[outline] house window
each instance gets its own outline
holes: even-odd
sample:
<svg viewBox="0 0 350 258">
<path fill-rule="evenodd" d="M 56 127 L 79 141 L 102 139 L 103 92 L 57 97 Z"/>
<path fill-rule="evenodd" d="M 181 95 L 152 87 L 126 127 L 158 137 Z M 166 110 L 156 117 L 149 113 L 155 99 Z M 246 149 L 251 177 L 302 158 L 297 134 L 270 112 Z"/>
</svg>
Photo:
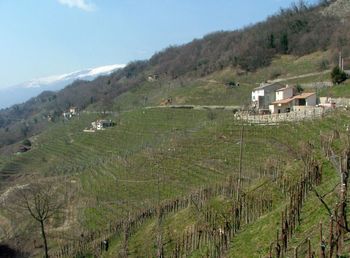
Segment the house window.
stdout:
<svg viewBox="0 0 350 258">
<path fill-rule="evenodd" d="M 306 100 L 304 99 L 299 99 L 299 106 L 306 106 Z"/>
<path fill-rule="evenodd" d="M 289 113 L 290 112 L 290 108 L 286 108 L 286 113 Z"/>
</svg>

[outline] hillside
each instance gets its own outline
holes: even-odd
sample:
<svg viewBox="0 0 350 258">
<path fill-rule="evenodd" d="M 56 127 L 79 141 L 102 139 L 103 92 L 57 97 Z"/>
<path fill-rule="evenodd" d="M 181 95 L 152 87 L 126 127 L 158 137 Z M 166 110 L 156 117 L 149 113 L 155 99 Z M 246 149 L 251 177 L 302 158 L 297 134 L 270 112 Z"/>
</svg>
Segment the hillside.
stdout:
<svg viewBox="0 0 350 258">
<path fill-rule="evenodd" d="M 169 255 L 174 251 L 175 245 L 192 227 L 209 233 L 225 227 L 225 219 L 230 217 L 231 205 L 236 203 L 237 178 L 242 165 L 243 190 L 247 202 L 265 203 L 266 207 L 262 206 L 249 212 L 249 218 L 242 217 L 242 228 L 237 229 L 228 250 L 234 258 L 243 253 L 248 257 L 256 257 L 260 254 L 267 254 L 269 246 L 276 234 L 270 230 L 278 224 L 280 211 L 287 206 L 291 188 L 299 180 L 300 174 L 304 169 L 305 155 L 311 155 L 322 168 L 322 182 L 317 184 L 317 189 L 323 194 L 332 192 L 327 201 L 331 207 L 335 198 L 339 176 L 324 155 L 320 134 L 331 139 L 333 134 L 341 134 L 331 144 L 335 152 L 340 155 L 347 146 L 344 124 L 350 117 L 348 112 L 329 115 L 323 119 L 292 125 L 288 123 L 277 127 L 245 126 L 242 164 L 239 157 L 242 128 L 241 123 L 234 120 L 231 112 L 225 111 L 162 109 L 144 109 L 122 113 L 119 117 L 109 116 L 117 122 L 117 127 L 93 134 L 81 132 L 97 116 L 85 114 L 78 119 L 62 124 L 48 130 L 35 139 L 32 151 L 4 160 L 1 173 L 7 176 L 12 185 L 22 185 L 32 180 L 42 180 L 61 185 L 70 197 L 62 216 L 52 221 L 49 229 L 50 249 L 53 255 L 66 245 L 76 245 L 81 234 L 87 235 L 85 254 L 98 250 L 96 245 L 88 240 L 88 235 L 93 233 L 93 238 L 99 239 L 100 231 L 110 242 L 110 250 L 104 257 L 116 257 L 123 246 L 123 232 L 116 226 L 124 218 L 138 219 L 138 213 L 155 209 L 160 201 L 163 211 L 161 226 L 165 254 Z M 138 221 L 128 235 L 128 252 L 130 257 L 149 257 L 156 252 L 157 221 L 153 211 L 150 216 Z M 326 224 L 328 220 L 320 205 L 314 206 L 319 201 L 311 191 L 303 203 L 302 221 L 298 227 L 289 250 L 310 234 L 314 234 L 313 247 L 317 241 L 318 234 L 313 231 L 320 219 Z M 20 232 L 19 240 L 23 249 L 36 254 L 40 249 L 31 250 L 31 245 L 25 245 L 33 237 L 25 233 L 28 227 L 35 231 L 22 216 L 15 216 L 15 227 L 6 224 L 6 220 L 1 220 L 6 226 L 6 235 L 12 235 L 13 230 Z M 210 237 L 201 247 L 188 250 L 188 257 L 201 257 L 204 253 L 213 251 L 214 238 Z M 190 193 L 192 197 L 191 203 L 181 204 L 174 210 L 167 208 L 173 201 L 185 199 Z M 7 218 L 11 213 L 3 208 L 1 215 Z M 216 219 L 208 221 L 206 212 L 210 212 Z M 68 227 L 67 232 L 59 231 L 64 227 Z M 66 241 L 65 233 L 73 240 Z"/>
<path fill-rule="evenodd" d="M 59 207 L 45 223 L 50 257 L 253 257 L 304 257 L 319 254 L 321 244 L 326 243 L 326 252 L 345 257 L 350 251 L 349 230 L 340 227 L 349 214 L 346 204 L 350 146 L 348 130 L 350 111 L 344 108 L 325 113 L 322 117 L 299 122 L 284 122 L 273 125 L 248 124 L 237 118 L 236 110 L 249 104 L 251 90 L 262 81 L 275 80 L 288 84 L 301 84 L 307 92 L 314 90 L 314 83 L 330 81 L 330 69 L 337 63 L 338 47 L 348 56 L 348 22 L 328 11 L 345 2 L 340 0 L 309 7 L 301 2 L 255 25 L 233 32 L 218 32 L 182 46 L 171 47 L 154 55 L 150 60 L 134 62 L 108 76 L 102 76 L 91 82 L 77 81 L 59 92 L 45 92 L 25 103 L 0 111 L 0 248 L 9 248 L 20 257 L 43 257 L 42 238 L 39 225 L 20 204 L 19 193 L 33 185 L 49 189 L 57 194 L 53 200 Z M 96 132 L 83 131 L 99 119 L 112 120 L 115 126 Z M 67 120 L 62 118 L 62 112 L 72 106 L 80 108 L 79 115 Z M 331 88 L 333 96 L 342 96 L 349 91 L 347 83 Z M 31 151 L 14 154 L 25 137 L 31 141 Z M 168 99 L 180 108 L 162 105 Z M 320 236 L 320 221 L 322 225 L 323 240 Z M 334 231 L 330 232 L 332 217 Z M 185 105 L 199 105 L 195 109 Z"/>
<path fill-rule="evenodd" d="M 262 22 L 240 30 L 213 33 L 184 45 L 171 47 L 155 54 L 150 60 L 133 62 L 124 69 L 109 76 L 99 78 L 91 82 L 77 81 L 65 89 L 56 93 L 52 92 L 46 92 L 25 103 L 0 111 L 0 146 L 12 144 L 24 138 L 38 133 L 48 126 L 47 118 L 48 114 L 57 120 L 62 112 L 70 106 L 76 106 L 82 109 L 94 104 L 105 110 L 111 109 L 114 101 L 120 94 L 147 84 L 147 76 L 156 74 L 161 78 L 159 87 L 163 90 L 168 89 L 167 85 L 172 85 L 180 91 L 182 86 L 191 87 L 199 79 L 215 73 L 230 70 L 234 73 L 244 74 L 253 72 L 262 67 L 269 66 L 276 57 L 286 54 L 299 57 L 319 51 L 330 50 L 330 55 L 324 60 L 320 61 L 319 67 L 336 63 L 338 50 L 341 47 L 346 57 L 349 51 L 347 44 L 349 33 L 349 23 L 330 13 L 326 19 L 322 13 L 327 8 L 332 8 L 338 2 L 330 4 L 326 3 L 315 6 L 308 6 L 302 2 L 286 9 Z M 274 74 L 261 77 L 261 81 L 267 80 L 269 76 L 283 76 L 277 68 Z M 206 87 L 212 87 L 209 83 Z M 123 104 L 117 106 L 122 108 Z M 252 83 L 259 83 L 259 80 Z"/>
</svg>

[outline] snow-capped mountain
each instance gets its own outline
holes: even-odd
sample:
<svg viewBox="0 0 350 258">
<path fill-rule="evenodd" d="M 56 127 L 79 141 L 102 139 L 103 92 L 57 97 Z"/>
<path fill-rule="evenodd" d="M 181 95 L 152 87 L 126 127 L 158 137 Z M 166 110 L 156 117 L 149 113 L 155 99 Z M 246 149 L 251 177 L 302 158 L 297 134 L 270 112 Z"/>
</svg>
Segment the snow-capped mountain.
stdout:
<svg viewBox="0 0 350 258">
<path fill-rule="evenodd" d="M 18 103 L 21 103 L 39 94 L 44 91 L 56 91 L 61 89 L 68 85 L 77 80 L 92 80 L 99 76 L 111 74 L 113 72 L 125 66 L 126 65 L 117 64 L 113 65 L 110 65 L 78 71 L 61 75 L 57 75 L 35 79 L 22 83 L 21 84 L 3 89 L 0 89 L 0 109 L 5 108 Z"/>
</svg>

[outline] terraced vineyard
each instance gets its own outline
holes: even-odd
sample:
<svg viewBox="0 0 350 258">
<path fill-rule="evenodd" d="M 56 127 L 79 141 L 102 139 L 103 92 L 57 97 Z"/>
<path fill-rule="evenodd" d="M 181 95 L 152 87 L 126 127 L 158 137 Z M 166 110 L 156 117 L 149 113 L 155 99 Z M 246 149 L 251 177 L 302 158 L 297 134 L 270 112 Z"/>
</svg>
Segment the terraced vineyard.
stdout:
<svg viewBox="0 0 350 258">
<path fill-rule="evenodd" d="M 36 141 L 32 151 L 18 156 L 3 168 L 3 173 L 10 172 L 13 168 L 24 173 L 37 173 L 52 177 L 63 175 L 80 179 L 82 191 L 85 195 L 98 199 L 100 203 L 112 203 L 117 199 L 140 200 L 141 195 L 146 204 L 155 200 L 155 184 L 158 173 L 162 179 L 162 198 L 169 198 L 185 193 L 202 185 L 214 184 L 237 172 L 240 128 L 234 125 L 233 114 L 229 112 L 179 110 L 141 110 L 124 113 L 116 118 L 117 127 L 92 134 L 82 132 L 83 128 L 97 117 L 89 115 L 82 115 L 79 119 L 57 126 L 41 136 Z M 247 137 L 246 152 L 258 152 L 264 147 L 264 156 L 258 158 L 257 163 L 251 163 L 247 156 L 244 160 L 244 166 L 247 173 L 255 173 L 258 161 L 264 159 L 269 153 L 267 146 L 261 141 L 260 150 L 256 150 Z M 87 212 L 88 216 L 94 216 L 95 208 L 90 208 Z M 114 216 L 118 206 L 109 211 Z M 245 133 L 256 134 L 255 130 L 249 130 Z M 104 222 L 106 218 L 99 218 Z"/>
<path fill-rule="evenodd" d="M 192 240 L 199 247 L 184 251 L 191 257 L 215 256 L 215 246 L 219 240 L 208 236 L 222 228 L 238 197 L 232 193 L 249 194 L 253 206 L 261 200 L 266 205 L 256 209 L 246 208 L 245 213 L 254 212 L 241 221 L 241 227 L 236 227 L 228 243 L 220 252 L 236 258 L 244 252 L 249 258 L 267 254 L 269 246 L 276 234 L 270 230 L 278 223 L 280 213 L 288 201 L 287 185 L 295 184 L 304 168 L 301 149 L 309 142 L 313 147 L 313 153 L 324 166 L 325 183 L 320 189 L 329 190 L 338 179 L 330 165 L 321 152 L 320 133 L 329 134 L 335 130 L 344 131 L 348 122 L 349 113 L 331 113 L 324 118 L 306 122 L 282 123 L 277 126 L 242 125 L 242 121 L 235 121 L 233 111 L 160 108 L 147 109 L 143 107 L 157 105 L 164 99 L 172 96 L 175 104 L 195 104 L 208 105 L 213 104 L 230 105 L 243 104 L 249 97 L 250 89 L 256 86 L 253 82 L 265 80 L 268 73 L 272 77 L 278 73 L 282 77 L 292 77 L 302 72 L 312 73 L 319 62 L 330 53 L 323 52 L 300 58 L 281 56 L 275 60 L 270 67 L 260 69 L 254 74 L 240 74 L 228 69 L 194 81 L 174 80 L 165 85 L 163 81 L 149 82 L 120 96 L 115 100 L 114 109 L 121 111 L 107 115 L 94 112 L 99 109 L 98 104 L 89 106 L 86 111 L 69 121 L 52 123 L 48 129 L 31 139 L 34 146 L 31 151 L 9 157 L 0 157 L 0 173 L 8 186 L 21 185 L 35 181 L 48 180 L 54 184 L 59 183 L 71 194 L 62 216 L 54 221 L 49 231 L 50 247 L 53 253 L 68 244 L 79 245 L 82 236 L 95 236 L 94 241 L 85 241 L 86 248 L 78 254 L 93 254 L 108 257 L 117 257 L 125 246 L 125 238 L 122 227 L 130 217 L 134 218 L 146 211 L 146 219 L 142 219 L 128 236 L 128 251 L 130 257 L 155 256 L 159 224 L 156 214 L 158 205 L 163 205 L 167 211 L 162 217 L 161 228 L 165 252 L 168 256 L 177 252 L 174 248 L 180 248 L 179 241 L 187 241 L 184 237 L 196 235 L 208 221 L 208 216 L 215 221 L 204 240 Z M 315 221 L 326 218 L 321 210 L 311 211 L 315 198 L 311 197 L 305 206 L 306 223 L 302 225 L 304 233 L 296 234 L 292 242 L 293 247 L 305 240 L 306 232 L 315 235 Z M 115 127 L 93 133 L 84 133 L 83 129 L 90 126 L 91 122 L 101 118 L 111 119 L 117 123 Z M 292 83 L 308 83 L 318 79 L 326 81 L 328 74 L 308 78 L 294 79 Z M 199 200 L 198 192 L 212 188 L 210 197 L 200 203 L 200 213 L 196 206 Z M 183 198 L 191 204 L 170 209 L 166 204 Z M 106 237 L 110 242 L 110 251 L 101 254 L 98 245 Z M 239 87 L 231 88 L 226 85 L 229 80 L 242 83 Z M 237 189 L 240 170 L 244 189 Z M 6 213 L 0 215 L 11 216 Z"/>
<path fill-rule="evenodd" d="M 276 153 L 270 153 L 270 158 L 278 160 L 280 164 L 278 170 L 281 174 L 275 182 L 268 174 L 263 175 L 257 171 L 268 171 L 268 162 L 256 159 L 257 163 L 266 165 L 261 167 L 255 166 L 255 176 L 250 174 L 251 184 L 245 191 L 245 193 L 255 192 L 259 195 L 269 196 L 273 196 L 273 209 L 255 222 L 251 220 L 251 225 L 247 225 L 233 238 L 227 257 L 260 257 L 269 254 L 269 247 L 275 236 L 274 229 L 278 229 L 280 223 L 279 215 L 284 209 L 288 198 L 287 185 L 295 183 L 303 168 L 303 148 L 303 144 L 312 144 L 313 154 L 319 157 L 318 161 L 323 167 L 323 180 L 317 189 L 323 193 L 331 193 L 327 198 L 327 202 L 332 203 L 336 198 L 335 187 L 339 179 L 336 172 L 328 161 L 321 157 L 322 153 L 319 138 L 320 131 L 327 134 L 335 130 L 344 131 L 343 122 L 347 121 L 348 115 L 330 117 L 322 121 L 316 121 L 294 125 L 289 124 L 268 128 L 264 127 L 260 128 L 255 127 L 252 135 L 248 128 L 247 139 L 254 139 L 248 143 L 255 147 L 254 151 L 247 148 L 246 154 L 250 157 L 252 164 L 255 156 L 264 157 L 263 149 L 259 143 L 261 141 L 269 144 L 269 149 L 275 149 Z M 209 201 L 199 210 L 196 204 L 173 214 L 167 214 L 162 217 L 162 224 L 161 228 L 165 253 L 173 258 L 174 242 L 193 227 L 206 228 L 204 218 L 206 210 L 215 210 L 217 223 L 212 230 L 213 234 L 220 228 L 224 228 L 226 216 L 230 216 L 231 204 L 232 199 L 224 194 L 220 194 Z M 317 251 L 318 241 L 318 222 L 322 221 L 327 225 L 329 218 L 325 209 L 321 207 L 315 195 L 311 193 L 304 205 L 301 221 L 288 250 L 288 255 L 294 255 L 294 251 L 297 246 L 301 256 L 307 254 L 307 247 L 301 245 L 310 237 L 312 245 Z M 158 233 L 157 218 L 141 226 L 136 233 L 132 233 L 128 241 L 129 256 L 138 257 L 142 256 L 149 257 L 156 252 L 156 241 Z M 186 257 L 218 257 L 209 251 L 213 242 L 199 249 L 190 247 Z M 115 257 L 123 247 L 123 237 L 112 239 L 113 248 L 104 254 L 104 257 Z M 339 147 L 344 143 L 342 138 L 333 144 Z M 201 241 L 190 239 L 189 245 L 195 241 Z M 197 244 L 202 247 L 201 242 Z"/>
<path fill-rule="evenodd" d="M 66 216 L 74 216 L 70 225 L 78 241 L 80 232 L 93 232 L 106 230 L 119 221 L 131 214 L 156 206 L 160 202 L 172 200 L 204 188 L 219 185 L 230 180 L 236 181 L 239 176 L 240 164 L 241 136 L 243 132 L 242 159 L 242 179 L 248 191 L 263 188 L 264 194 L 273 200 L 273 211 L 267 215 L 264 225 L 275 225 L 279 209 L 284 206 L 286 196 L 278 190 L 283 182 L 293 182 L 297 179 L 302 166 L 300 149 L 306 141 L 314 146 L 316 156 L 320 149 L 319 132 L 331 132 L 336 129 L 345 130 L 344 124 L 348 118 L 348 114 L 331 114 L 325 119 L 292 124 L 281 124 L 277 126 L 242 125 L 240 121 L 235 121 L 232 112 L 226 111 L 174 109 L 140 109 L 109 117 L 117 123 L 115 127 L 94 133 L 84 133 L 83 129 L 99 116 L 83 114 L 73 120 L 57 125 L 35 139 L 31 151 L 17 156 L 5 162 L 2 168 L 2 173 L 16 172 L 18 175 L 25 174 L 40 178 L 45 177 L 68 182 L 65 186 L 76 189 L 76 193 Z M 165 233 L 164 240 L 173 241 L 173 234 L 181 236 L 185 229 L 201 223 L 194 205 L 180 211 L 165 216 L 162 223 L 162 229 Z M 130 236 L 128 248 L 131 256 L 139 256 L 143 253 L 154 253 L 157 221 L 152 219 Z M 219 194 L 203 206 L 215 210 L 220 214 L 230 206 L 230 198 Z M 117 236 L 111 240 L 111 251 L 107 252 L 105 257 L 115 257 L 123 242 L 121 236 Z M 251 247 L 239 243 L 244 240 L 249 231 L 237 235 L 232 246 L 233 257 L 238 249 Z M 266 226 L 265 240 L 258 239 L 264 253 L 273 235 Z M 52 232 L 52 248 L 62 243 L 62 235 Z M 271 179 L 274 168 L 278 169 L 280 183 L 276 184 Z M 332 185 L 337 178 L 329 168 L 327 184 Z M 252 258 L 259 249 L 252 249 Z M 164 247 L 170 252 L 173 245 Z M 317 218 L 323 218 L 322 213 L 318 212 Z M 205 249 L 196 254 L 201 257 Z M 253 232 L 258 229 L 252 225 Z"/>
</svg>

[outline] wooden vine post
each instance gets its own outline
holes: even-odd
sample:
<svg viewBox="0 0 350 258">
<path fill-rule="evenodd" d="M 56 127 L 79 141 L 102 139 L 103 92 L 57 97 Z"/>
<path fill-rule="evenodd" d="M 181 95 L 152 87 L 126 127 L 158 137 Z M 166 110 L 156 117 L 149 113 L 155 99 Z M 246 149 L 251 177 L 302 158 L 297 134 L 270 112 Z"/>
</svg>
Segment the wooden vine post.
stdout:
<svg viewBox="0 0 350 258">
<path fill-rule="evenodd" d="M 157 174 L 157 240 L 156 238 L 157 244 L 157 252 L 156 257 L 158 258 L 162 258 L 164 257 L 163 250 L 162 237 L 161 226 L 162 214 L 162 210 L 160 202 L 160 176 L 159 169 L 158 167 Z"/>
<path fill-rule="evenodd" d="M 242 120 L 242 123 L 240 135 L 240 147 L 239 164 L 239 175 L 237 189 L 237 199 L 239 199 L 240 192 L 241 190 L 242 184 L 241 179 L 242 181 L 242 169 L 243 163 L 242 165 L 243 153 L 244 133 L 244 125 Z"/>
<path fill-rule="evenodd" d="M 320 222 L 320 258 L 326 258 L 326 244 L 323 238 L 323 229 L 322 222 Z"/>
</svg>

